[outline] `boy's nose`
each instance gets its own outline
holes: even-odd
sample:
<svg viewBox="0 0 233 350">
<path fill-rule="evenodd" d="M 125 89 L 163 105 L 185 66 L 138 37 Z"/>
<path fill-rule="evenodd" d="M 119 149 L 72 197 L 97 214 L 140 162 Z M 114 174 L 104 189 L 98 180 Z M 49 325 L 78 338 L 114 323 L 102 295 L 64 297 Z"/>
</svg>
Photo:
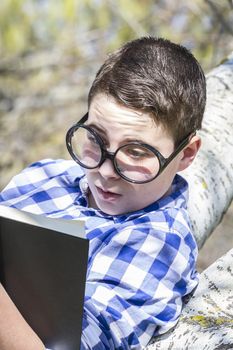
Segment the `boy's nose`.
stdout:
<svg viewBox="0 0 233 350">
<path fill-rule="evenodd" d="M 114 168 L 113 162 L 109 159 L 105 159 L 105 160 L 98 169 L 98 171 L 101 175 L 102 177 L 107 179 L 108 178 L 112 178 L 116 179 L 121 177 L 116 173 L 116 172 Z"/>
</svg>

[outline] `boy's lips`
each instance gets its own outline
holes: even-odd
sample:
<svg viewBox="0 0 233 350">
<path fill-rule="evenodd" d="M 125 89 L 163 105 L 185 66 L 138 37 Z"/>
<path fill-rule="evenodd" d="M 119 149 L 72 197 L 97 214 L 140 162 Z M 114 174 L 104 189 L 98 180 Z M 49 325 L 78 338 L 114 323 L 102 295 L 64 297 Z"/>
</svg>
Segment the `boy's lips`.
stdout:
<svg viewBox="0 0 233 350">
<path fill-rule="evenodd" d="M 96 186 L 97 192 L 102 199 L 107 200 L 114 200 L 120 197 L 121 195 L 115 192 L 110 191 L 106 189 Z"/>
</svg>

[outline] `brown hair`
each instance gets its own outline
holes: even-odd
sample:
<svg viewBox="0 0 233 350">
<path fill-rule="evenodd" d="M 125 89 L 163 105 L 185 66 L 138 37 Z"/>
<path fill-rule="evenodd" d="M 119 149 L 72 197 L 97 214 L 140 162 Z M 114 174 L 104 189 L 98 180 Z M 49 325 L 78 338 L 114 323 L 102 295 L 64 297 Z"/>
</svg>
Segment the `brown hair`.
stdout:
<svg viewBox="0 0 233 350">
<path fill-rule="evenodd" d="M 161 38 L 148 37 L 144 37 L 127 43 L 109 56 L 99 70 L 89 92 L 88 99 L 89 106 L 94 96 L 100 93 L 106 94 L 114 98 L 118 104 L 119 103 L 129 108 L 140 110 L 149 113 L 157 123 L 161 123 L 172 136 L 176 144 L 190 133 L 201 128 L 206 99 L 206 84 L 204 74 L 200 65 L 191 53 L 184 47 Z"/>
</svg>

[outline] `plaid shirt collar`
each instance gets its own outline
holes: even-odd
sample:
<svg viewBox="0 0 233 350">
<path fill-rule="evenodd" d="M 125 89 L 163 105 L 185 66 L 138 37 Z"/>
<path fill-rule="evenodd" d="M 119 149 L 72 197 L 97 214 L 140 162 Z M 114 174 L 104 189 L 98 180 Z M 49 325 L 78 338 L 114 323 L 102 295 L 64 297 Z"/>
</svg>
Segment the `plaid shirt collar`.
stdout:
<svg viewBox="0 0 233 350">
<path fill-rule="evenodd" d="M 178 175 L 176 175 L 171 186 L 170 195 L 161 198 L 155 202 L 140 210 L 124 214 L 116 215 L 115 216 L 109 215 L 99 210 L 89 208 L 89 210 L 93 210 L 97 216 L 112 220 L 116 223 L 120 223 L 132 220 L 146 213 L 147 213 L 163 209 L 172 205 L 180 208 L 182 207 L 186 209 L 186 205 L 188 194 L 188 185 L 185 179 Z M 76 199 L 75 204 L 83 206 L 88 208 L 88 198 L 89 188 L 87 178 L 84 173 L 84 175 L 75 179 L 74 183 L 78 183 L 80 191 L 79 195 Z"/>
</svg>

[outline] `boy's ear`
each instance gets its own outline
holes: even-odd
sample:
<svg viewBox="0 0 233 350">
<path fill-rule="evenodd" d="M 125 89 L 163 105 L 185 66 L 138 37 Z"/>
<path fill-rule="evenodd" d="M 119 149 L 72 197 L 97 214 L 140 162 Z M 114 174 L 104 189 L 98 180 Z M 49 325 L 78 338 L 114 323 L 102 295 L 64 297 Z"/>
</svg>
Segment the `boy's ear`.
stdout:
<svg viewBox="0 0 233 350">
<path fill-rule="evenodd" d="M 201 145 L 201 140 L 199 136 L 198 135 L 194 135 L 196 136 L 193 136 L 188 145 L 183 149 L 182 153 L 182 157 L 180 160 L 179 166 L 179 170 L 177 171 L 181 171 L 187 168 L 192 163 L 195 158 L 198 151 Z"/>
</svg>

